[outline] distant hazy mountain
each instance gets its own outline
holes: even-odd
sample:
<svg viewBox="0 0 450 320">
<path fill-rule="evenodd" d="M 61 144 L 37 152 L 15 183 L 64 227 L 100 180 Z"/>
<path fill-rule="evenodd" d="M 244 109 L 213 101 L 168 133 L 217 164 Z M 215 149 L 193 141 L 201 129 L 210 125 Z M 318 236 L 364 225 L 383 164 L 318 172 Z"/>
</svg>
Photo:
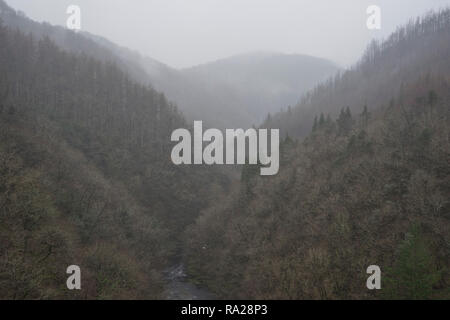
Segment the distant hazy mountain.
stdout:
<svg viewBox="0 0 450 320">
<path fill-rule="evenodd" d="M 333 63 L 326 60 L 304 55 L 290 55 L 275 53 L 252 53 L 237 56 L 192 68 L 183 71 L 183 73 L 203 86 L 213 95 L 213 99 L 220 99 L 225 105 L 221 106 L 230 112 L 229 119 L 238 121 L 243 125 L 248 125 L 252 122 L 256 124 L 262 121 L 269 112 L 276 112 L 291 105 L 295 105 L 302 94 L 338 70 L 337 66 Z"/>
<path fill-rule="evenodd" d="M 16 28 L 37 38 L 48 37 L 62 48 L 71 52 L 86 54 L 102 61 L 112 61 L 136 80 L 144 84 L 150 84 L 158 90 L 164 92 L 169 99 L 176 104 L 189 120 L 203 120 L 207 126 L 224 127 L 247 127 L 260 124 L 269 112 L 273 113 L 297 104 L 300 97 L 308 90 L 338 70 L 335 64 L 326 60 L 303 55 L 290 55 L 275 53 L 252 53 L 235 56 L 183 70 L 176 70 L 152 58 L 143 56 L 136 52 L 116 44 L 102 37 L 85 32 L 76 33 L 59 26 L 53 26 L 47 23 L 38 23 L 9 7 L 4 1 L 0 0 L 0 18 L 5 25 Z"/>
<path fill-rule="evenodd" d="M 278 112 L 282 108 L 286 109 L 290 105 L 295 105 L 302 94 L 338 70 L 335 64 L 326 60 L 304 55 L 291 55 L 259 52 L 240 55 L 178 71 L 163 67 L 150 60 L 144 60 L 144 65 L 157 89 L 164 91 L 172 100 L 176 101 L 189 118 L 200 119 L 211 125 L 235 127 L 240 126 L 247 127 L 262 122 L 269 112 Z"/>
</svg>

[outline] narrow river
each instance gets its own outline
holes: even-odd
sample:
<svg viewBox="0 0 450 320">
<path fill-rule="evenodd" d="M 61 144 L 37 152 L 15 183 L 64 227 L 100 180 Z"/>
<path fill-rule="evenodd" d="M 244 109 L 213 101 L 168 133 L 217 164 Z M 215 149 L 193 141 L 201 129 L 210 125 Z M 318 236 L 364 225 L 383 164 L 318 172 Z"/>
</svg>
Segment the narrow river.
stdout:
<svg viewBox="0 0 450 320">
<path fill-rule="evenodd" d="M 184 270 L 184 266 L 182 264 L 178 264 L 168 269 L 165 273 L 166 275 L 167 287 L 165 291 L 165 298 L 169 300 L 211 300 L 215 299 L 215 296 L 207 290 L 199 287 L 190 282 Z"/>
</svg>

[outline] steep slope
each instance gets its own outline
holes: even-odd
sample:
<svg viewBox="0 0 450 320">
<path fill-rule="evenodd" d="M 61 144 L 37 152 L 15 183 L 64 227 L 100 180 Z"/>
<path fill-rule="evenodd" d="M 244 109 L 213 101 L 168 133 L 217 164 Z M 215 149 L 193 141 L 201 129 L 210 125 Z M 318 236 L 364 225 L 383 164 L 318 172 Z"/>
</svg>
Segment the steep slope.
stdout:
<svg viewBox="0 0 450 320">
<path fill-rule="evenodd" d="M 123 71 L 129 74 L 135 80 L 145 85 L 151 84 L 154 88 L 165 93 L 168 99 L 176 103 L 189 120 L 204 120 L 209 127 L 249 127 L 253 124 L 260 124 L 268 112 L 272 113 L 297 103 L 300 96 L 320 81 L 336 72 L 338 68 L 332 63 L 323 59 L 299 55 L 287 55 L 272 53 L 256 53 L 237 56 L 184 70 L 176 70 L 156 60 L 115 44 L 105 38 L 85 32 L 76 33 L 61 27 L 51 25 L 47 23 L 38 23 L 17 12 L 8 6 L 4 1 L 0 0 L 0 19 L 9 27 L 16 28 L 25 33 L 31 33 L 37 39 L 47 36 L 60 47 L 74 53 L 83 53 L 105 62 L 114 62 Z"/>
<path fill-rule="evenodd" d="M 129 74 L 135 80 L 147 86 L 150 80 L 147 74 L 140 66 L 140 65 L 132 60 L 133 55 L 121 56 L 106 46 L 107 41 L 102 38 L 91 35 L 86 32 L 82 32 L 76 33 L 63 27 L 51 25 L 45 22 L 39 23 L 30 19 L 20 12 L 17 12 L 7 5 L 5 1 L 0 0 L 0 19 L 3 24 L 13 29 L 17 29 L 26 34 L 32 34 L 35 39 L 41 39 L 46 36 L 63 49 L 78 54 L 83 53 L 100 61 L 107 62 L 113 62 L 124 72 Z M 113 47 L 119 51 L 120 47 L 113 45 Z"/>
<path fill-rule="evenodd" d="M 273 177 L 259 177 L 249 165 L 243 168 L 241 186 L 236 186 L 232 195 L 219 204 L 204 211 L 186 237 L 188 244 L 185 258 L 189 273 L 220 296 L 228 298 L 256 299 L 448 299 L 450 295 L 450 201 L 450 142 L 450 77 L 449 62 L 450 10 L 431 14 L 395 34 L 385 43 L 380 43 L 381 50 L 369 49 L 369 53 L 377 52 L 334 82 L 324 84 L 310 94 L 305 106 L 318 107 L 331 112 L 344 101 L 352 107 L 361 106 L 356 113 L 346 107 L 334 121 L 331 117 L 320 117 L 313 129 L 303 140 L 282 139 L 280 173 Z M 382 290 L 366 289 L 367 269 L 370 265 L 380 265 Z M 290 129 L 297 133 L 304 133 L 303 120 L 298 117 L 304 104 L 291 113 Z M 365 101 L 372 102 L 371 109 L 363 107 Z M 282 114 L 272 121 L 286 121 Z"/>
<path fill-rule="evenodd" d="M 304 136 L 310 132 L 314 118 L 322 113 L 337 116 L 342 108 L 350 107 L 350 109 L 359 112 L 365 104 L 370 110 L 386 103 L 386 97 L 393 97 L 399 95 L 404 87 L 411 81 L 415 81 L 418 75 L 429 74 L 441 74 L 446 77 L 450 72 L 450 36 L 448 29 L 450 18 L 448 9 L 438 13 L 425 15 L 422 19 L 411 20 L 407 25 L 400 28 L 387 39 L 381 43 L 374 41 L 367 49 L 361 60 L 352 68 L 335 76 L 320 84 L 313 90 L 304 95 L 300 103 L 290 111 L 276 114 L 264 125 L 275 128 L 280 128 L 284 134 L 297 137 Z"/>
<path fill-rule="evenodd" d="M 170 136 L 173 129 L 187 126 L 174 106 L 167 101 L 163 94 L 133 81 L 114 64 L 101 62 L 91 57 L 69 53 L 60 49 L 46 37 L 37 41 L 30 36 L 0 25 L 0 238 L 0 298 L 34 299 L 39 298 L 159 298 L 163 287 L 161 272 L 176 255 L 180 244 L 178 236 L 210 199 L 204 192 L 215 186 L 211 182 L 221 178 L 220 174 L 201 168 L 177 168 L 170 160 Z M 65 269 L 73 263 L 82 268 L 84 290 L 80 293 L 67 290 L 65 286 Z"/>
</svg>

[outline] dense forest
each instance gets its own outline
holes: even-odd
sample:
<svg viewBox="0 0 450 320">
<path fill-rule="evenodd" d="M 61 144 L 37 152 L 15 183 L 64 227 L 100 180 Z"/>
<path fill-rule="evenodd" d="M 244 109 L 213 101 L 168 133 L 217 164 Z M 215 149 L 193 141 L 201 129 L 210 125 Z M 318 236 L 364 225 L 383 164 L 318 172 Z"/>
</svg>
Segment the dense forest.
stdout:
<svg viewBox="0 0 450 320">
<path fill-rule="evenodd" d="M 219 172 L 213 175 L 204 168 L 193 168 L 189 171 L 181 170 L 170 162 L 170 134 L 175 128 L 187 126 L 174 105 L 168 103 L 164 95 L 134 82 L 114 64 L 100 62 L 83 54 L 76 55 L 61 50 L 49 39 L 34 40 L 32 36 L 0 26 L 0 209 L 0 288 L 0 298 L 61 298 L 66 291 L 61 289 L 65 284 L 63 272 L 67 266 L 74 263 L 85 266 L 83 298 L 130 298 L 135 297 L 158 298 L 162 291 L 161 272 L 179 250 L 179 233 L 210 200 L 206 193 L 215 185 L 220 189 L 227 181 Z"/>
<path fill-rule="evenodd" d="M 441 299 L 450 297 L 450 161 L 450 9 L 426 17 L 399 30 L 383 43 L 371 45 L 361 62 L 351 70 L 320 86 L 305 97 L 303 102 L 293 110 L 269 118 L 265 125 L 284 129 L 284 140 L 281 145 L 280 173 L 275 177 L 260 177 L 251 165 L 243 169 L 241 183 L 220 203 L 204 211 L 187 233 L 188 248 L 185 254 L 189 270 L 198 280 L 225 298 L 294 299 L 368 299 L 372 298 L 419 299 Z M 383 273 L 381 290 L 369 291 L 365 286 L 367 267 L 374 264 L 380 266 Z M 306 119 L 312 122 L 306 126 L 310 131 L 303 140 Z M 316 117 L 308 117 L 308 112 L 314 112 Z"/>
<path fill-rule="evenodd" d="M 95 36 L 35 22 L 12 10 L 0 0 L 0 50 L 0 299 L 164 299 L 167 282 L 164 275 L 171 266 L 182 264 L 191 279 L 220 298 L 247 299 L 450 299 L 450 9 L 430 13 L 400 28 L 384 41 L 372 43 L 360 61 L 347 71 L 340 72 L 304 95 L 299 104 L 279 113 L 269 114 L 260 128 L 281 128 L 280 170 L 277 176 L 260 177 L 258 166 L 248 165 L 230 168 L 174 165 L 170 158 L 172 147 L 170 136 L 174 129 L 191 127 L 178 107 L 152 86 L 148 66 L 131 52 Z M 67 291 L 65 269 L 71 264 L 82 265 L 82 290 Z M 369 291 L 366 287 L 368 265 L 380 265 L 382 272 L 382 290 Z M 185 97 L 200 95 L 194 85 L 183 87 Z M 185 73 L 206 73 L 219 66 L 212 64 Z M 234 70 L 226 63 L 217 73 L 225 73 Z M 200 97 L 212 102 L 215 96 L 213 91 Z M 223 115 L 214 111 L 210 115 L 219 119 Z M 326 62 L 326 70 L 336 68 Z"/>
<path fill-rule="evenodd" d="M 278 128 L 286 135 L 298 137 L 303 137 L 308 134 L 312 127 L 314 118 L 322 113 L 337 117 L 342 107 L 348 107 L 358 113 L 364 104 L 371 110 L 387 103 L 385 99 L 399 95 L 403 87 L 425 74 L 439 74 L 446 77 L 450 74 L 450 13 L 448 9 L 437 12 L 431 12 L 420 18 L 414 19 L 404 26 L 400 27 L 384 41 L 375 40 L 369 45 L 360 61 L 350 68 L 331 77 L 303 96 L 299 104 L 291 109 L 268 117 L 264 126 Z"/>
</svg>

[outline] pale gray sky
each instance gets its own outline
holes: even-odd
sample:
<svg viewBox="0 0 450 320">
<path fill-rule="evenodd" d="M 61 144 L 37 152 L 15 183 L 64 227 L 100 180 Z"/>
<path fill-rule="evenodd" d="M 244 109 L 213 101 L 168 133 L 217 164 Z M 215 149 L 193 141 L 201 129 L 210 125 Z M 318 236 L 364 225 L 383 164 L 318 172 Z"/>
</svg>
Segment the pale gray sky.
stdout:
<svg viewBox="0 0 450 320">
<path fill-rule="evenodd" d="M 450 0 L 281 0 L 5 0 L 15 9 L 24 11 L 32 19 L 65 26 L 67 18 L 66 9 L 70 4 L 80 5 L 82 13 L 82 30 L 103 36 L 119 44 L 133 49 L 174 67 L 181 68 L 203 63 L 236 54 L 254 51 L 270 51 L 286 53 L 301 53 L 330 59 L 345 67 L 357 61 L 371 37 L 384 37 L 394 30 L 396 26 L 407 22 L 409 18 L 420 15 L 433 8 L 439 8 L 450 5 Z M 380 6 L 382 10 L 382 31 L 369 31 L 366 27 L 366 8 L 373 4 Z"/>
</svg>

